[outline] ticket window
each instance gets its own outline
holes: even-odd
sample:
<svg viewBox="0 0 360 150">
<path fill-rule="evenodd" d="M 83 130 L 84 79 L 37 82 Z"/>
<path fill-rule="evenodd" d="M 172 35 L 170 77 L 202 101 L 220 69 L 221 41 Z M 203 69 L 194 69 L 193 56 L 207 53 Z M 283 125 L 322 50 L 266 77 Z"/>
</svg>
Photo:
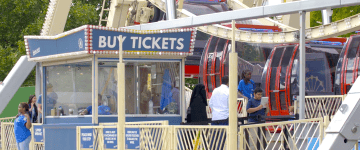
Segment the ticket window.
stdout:
<svg viewBox="0 0 360 150">
<path fill-rule="evenodd" d="M 45 67 L 45 81 L 46 79 L 45 88 L 45 92 L 44 97 L 45 109 L 43 106 L 45 116 L 67 116 L 78 115 L 83 110 L 92 105 L 92 66 L 91 62 L 80 62 L 82 63 L 77 63 L 49 66 Z M 59 112 L 60 108 L 61 108 L 63 112 Z"/>
<path fill-rule="evenodd" d="M 180 114 L 180 89 L 180 70 L 181 64 L 180 60 L 171 62 L 167 61 L 147 61 L 147 62 L 138 60 L 134 61 L 125 61 L 125 113 L 130 115 L 169 114 Z M 102 114 L 99 110 L 99 115 L 104 115 L 108 114 L 113 115 L 117 114 L 117 71 L 116 64 L 119 62 L 109 61 L 99 62 L 98 85 L 98 94 L 101 99 L 102 104 L 110 108 L 110 113 Z"/>
</svg>

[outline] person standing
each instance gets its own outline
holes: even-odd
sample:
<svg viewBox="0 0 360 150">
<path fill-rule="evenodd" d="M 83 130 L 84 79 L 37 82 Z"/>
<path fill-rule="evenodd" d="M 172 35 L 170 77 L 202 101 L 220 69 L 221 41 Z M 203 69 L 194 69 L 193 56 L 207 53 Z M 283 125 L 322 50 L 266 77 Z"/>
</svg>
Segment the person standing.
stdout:
<svg viewBox="0 0 360 150">
<path fill-rule="evenodd" d="M 187 122 L 191 123 L 198 122 L 205 122 L 199 124 L 206 125 L 208 124 L 204 121 L 207 121 L 208 120 L 206 111 L 207 101 L 205 87 L 203 84 L 197 84 L 194 89 L 191 96 L 189 109 L 190 113 L 187 118 Z"/>
<path fill-rule="evenodd" d="M 36 103 L 38 104 L 38 108 L 37 106 L 38 112 L 38 122 L 41 123 L 42 123 L 42 95 L 40 94 L 38 98 Z"/>
<path fill-rule="evenodd" d="M 229 97 L 228 76 L 224 76 L 223 78 L 222 76 L 222 83 L 219 87 L 215 88 L 210 99 L 209 104 L 210 107 L 212 111 L 212 125 L 228 125 L 229 110 L 228 101 Z"/>
<path fill-rule="evenodd" d="M 15 120 L 14 123 L 14 132 L 17 146 L 18 150 L 29 150 L 29 144 L 31 140 L 31 133 L 29 129 L 31 128 L 31 121 L 29 113 L 29 106 L 27 103 L 23 102 L 19 104 L 18 109 L 19 114 L 17 115 Z"/>
<path fill-rule="evenodd" d="M 229 105 L 228 100 L 229 102 L 229 80 L 228 76 L 224 76 L 221 80 L 222 84 L 219 87 L 215 88 L 210 99 L 209 104 L 210 107 L 212 111 L 212 121 L 211 125 L 228 125 L 229 109 Z M 220 150 L 224 149 L 224 145 L 226 140 L 226 133 L 221 131 L 219 132 L 218 132 L 216 136 L 213 136 L 213 139 L 211 143 L 211 147 L 215 147 L 216 143 L 223 143 L 216 146 L 216 150 Z M 222 140 L 222 141 L 219 140 L 223 139 Z"/>
<path fill-rule="evenodd" d="M 250 70 L 246 70 L 242 72 L 242 80 L 240 80 L 238 87 L 238 91 L 246 98 L 249 100 L 249 99 L 253 98 L 254 95 L 253 95 L 255 87 L 255 83 L 251 78 L 251 72 Z"/>
<path fill-rule="evenodd" d="M 36 123 L 37 122 L 38 110 L 38 109 L 35 103 L 36 103 L 36 96 L 34 95 L 30 95 L 29 98 L 28 103 L 29 107 L 30 117 L 32 123 Z"/>
</svg>

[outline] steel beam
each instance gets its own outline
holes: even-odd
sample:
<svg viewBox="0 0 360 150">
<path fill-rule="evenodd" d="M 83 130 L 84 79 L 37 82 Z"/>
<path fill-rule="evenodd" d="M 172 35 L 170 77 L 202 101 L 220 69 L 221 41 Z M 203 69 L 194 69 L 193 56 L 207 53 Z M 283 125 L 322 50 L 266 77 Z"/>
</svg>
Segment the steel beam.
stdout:
<svg viewBox="0 0 360 150">
<path fill-rule="evenodd" d="M 306 61 L 305 54 L 306 56 L 305 47 L 305 19 L 306 13 L 305 11 L 301 11 L 300 14 L 300 43 L 299 41 L 300 47 L 300 68 L 299 91 L 299 115 L 300 119 L 305 119 L 305 79 L 305 71 Z"/>
<path fill-rule="evenodd" d="M 298 13 L 300 11 L 311 11 L 320 10 L 328 8 L 335 8 L 349 6 L 358 5 L 360 4 L 360 0 L 308 0 L 306 1 L 299 1 L 288 3 L 282 3 L 284 4 L 266 6 L 250 8 L 217 13 L 197 16 L 193 16 L 191 17 L 158 22 L 134 26 L 127 27 L 125 28 L 132 29 L 150 30 L 188 27 L 201 26 L 203 25 L 220 23 L 224 22 L 228 22 L 232 20 L 244 20 L 262 18 L 272 16 L 282 15 L 294 13 Z"/>
</svg>

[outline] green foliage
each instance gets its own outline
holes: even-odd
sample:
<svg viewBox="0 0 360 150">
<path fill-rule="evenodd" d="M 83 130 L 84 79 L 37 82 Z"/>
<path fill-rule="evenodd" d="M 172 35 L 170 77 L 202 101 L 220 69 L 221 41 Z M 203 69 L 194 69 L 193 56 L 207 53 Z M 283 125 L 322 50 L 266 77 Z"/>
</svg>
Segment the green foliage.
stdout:
<svg viewBox="0 0 360 150">
<path fill-rule="evenodd" d="M 12 68 L 20 57 L 26 54 L 23 35 L 40 35 L 41 30 L 44 22 L 49 2 L 49 0 L 0 0 L 0 15 L 1 13 L 0 22 L 0 81 L 3 81 Z M 64 30 L 67 31 L 85 24 L 98 25 L 99 16 L 102 0 L 73 0 L 72 6 L 70 9 L 67 21 Z M 22 86 L 35 86 L 35 68 L 29 75 Z"/>
<path fill-rule="evenodd" d="M 89 1 L 91 2 L 84 0 L 76 0 L 78 1 L 74 1 L 73 5 L 70 9 L 68 17 L 66 23 L 65 27 L 65 31 L 67 31 L 78 27 L 84 25 L 88 24 L 93 25 L 98 25 L 100 11 L 97 11 L 97 6 L 96 2 L 94 5 L 94 1 Z"/>
<path fill-rule="evenodd" d="M 333 9 L 332 22 L 338 21 L 357 14 L 360 13 L 360 7 L 359 5 L 357 6 L 353 6 L 338 8 Z M 312 27 L 321 25 L 322 21 L 322 16 L 321 11 L 314 11 L 310 13 L 310 26 Z M 355 34 L 355 32 L 351 32 L 340 36 L 338 37 L 348 37 L 353 34 Z"/>
<path fill-rule="evenodd" d="M 314 11 L 310 12 L 310 26 L 313 27 L 318 26 L 322 24 L 322 16 L 321 11 Z"/>
<path fill-rule="evenodd" d="M 192 91 L 197 83 L 198 85 L 198 79 L 190 78 L 185 78 L 185 86 L 191 89 Z"/>
</svg>

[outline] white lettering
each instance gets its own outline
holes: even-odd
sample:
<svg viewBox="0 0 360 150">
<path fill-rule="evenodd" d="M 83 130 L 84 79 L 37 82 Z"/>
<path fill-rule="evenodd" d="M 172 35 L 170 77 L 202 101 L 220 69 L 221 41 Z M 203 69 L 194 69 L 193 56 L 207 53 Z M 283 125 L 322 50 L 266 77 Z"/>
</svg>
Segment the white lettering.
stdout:
<svg viewBox="0 0 360 150">
<path fill-rule="evenodd" d="M 40 52 L 40 47 L 38 48 L 37 49 L 33 51 L 33 56 L 34 56 Z"/>
<path fill-rule="evenodd" d="M 176 40 L 176 38 L 169 38 L 169 39 L 171 42 L 171 49 L 174 49 L 174 43 Z"/>
<path fill-rule="evenodd" d="M 160 49 L 160 47 L 158 43 L 161 38 L 154 39 L 156 38 L 154 37 L 153 36 L 152 45 L 152 49 L 154 49 L 155 45 L 157 49 Z"/>
<path fill-rule="evenodd" d="M 162 49 L 168 49 L 167 44 L 168 46 L 168 44 L 167 40 L 170 38 L 163 38 L 162 41 Z"/>
<path fill-rule="evenodd" d="M 107 43 L 109 48 L 114 48 L 116 46 L 116 42 L 117 38 L 115 37 L 113 37 L 113 44 L 111 44 L 111 36 L 108 36 L 108 40 Z"/>
<path fill-rule="evenodd" d="M 179 46 L 176 47 L 177 50 L 182 50 L 184 47 L 183 43 L 181 42 L 185 40 L 183 38 L 179 38 L 177 41 L 177 42 Z"/>
<path fill-rule="evenodd" d="M 132 41 L 133 39 L 132 48 L 136 49 L 135 48 L 136 41 L 138 38 L 138 37 L 131 37 Z"/>
<path fill-rule="evenodd" d="M 106 46 L 106 37 L 104 36 L 99 36 L 99 48 L 105 48 Z"/>
<path fill-rule="evenodd" d="M 151 40 L 151 37 L 147 37 L 143 39 L 142 44 L 145 49 L 149 49 L 152 47 L 147 45 L 146 46 L 146 41 L 149 40 Z"/>
<path fill-rule="evenodd" d="M 141 46 L 142 37 L 139 37 L 138 47 L 140 50 Z"/>
</svg>

